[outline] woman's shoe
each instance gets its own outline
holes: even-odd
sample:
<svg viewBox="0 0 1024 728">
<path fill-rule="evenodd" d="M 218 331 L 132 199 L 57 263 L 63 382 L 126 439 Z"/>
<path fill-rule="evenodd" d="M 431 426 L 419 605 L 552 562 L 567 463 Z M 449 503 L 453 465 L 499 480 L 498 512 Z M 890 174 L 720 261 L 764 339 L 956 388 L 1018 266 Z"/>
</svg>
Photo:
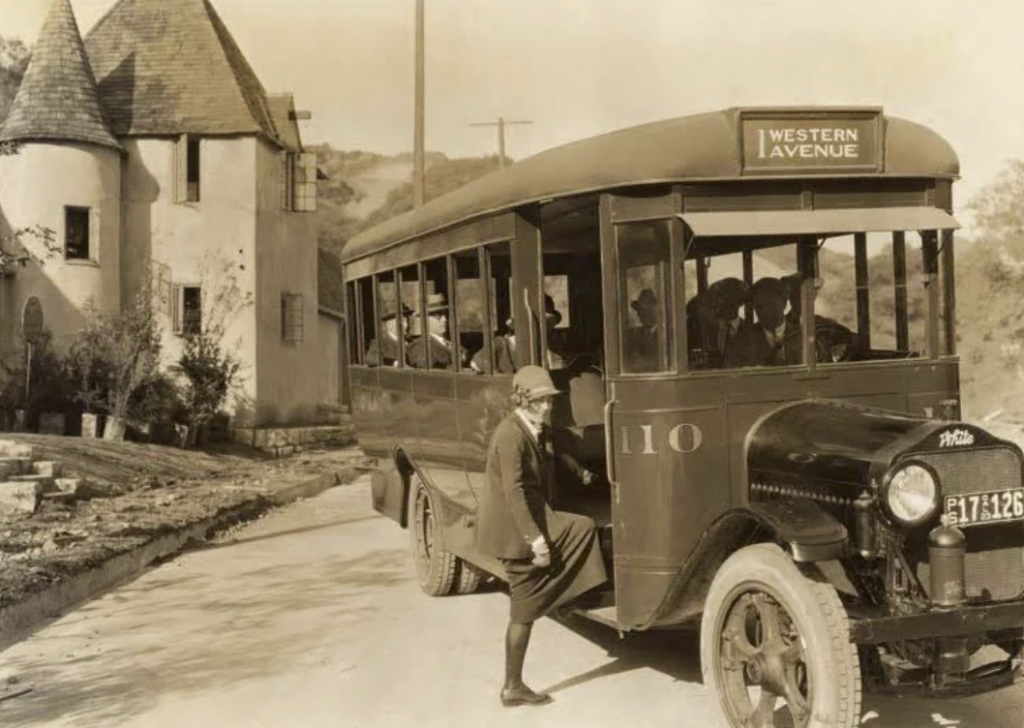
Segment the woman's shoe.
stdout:
<svg viewBox="0 0 1024 728">
<path fill-rule="evenodd" d="M 552 701 L 552 697 L 546 693 L 538 693 L 525 686 L 509 689 L 502 689 L 500 696 L 502 705 L 506 707 L 512 707 L 522 705 L 543 705 Z"/>
</svg>

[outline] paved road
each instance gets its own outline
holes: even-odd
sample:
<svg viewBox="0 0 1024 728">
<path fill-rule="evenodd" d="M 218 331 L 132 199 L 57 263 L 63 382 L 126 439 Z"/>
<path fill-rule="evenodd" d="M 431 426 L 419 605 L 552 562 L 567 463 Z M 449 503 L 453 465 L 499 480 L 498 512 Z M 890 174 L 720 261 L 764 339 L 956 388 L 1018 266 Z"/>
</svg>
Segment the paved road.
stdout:
<svg viewBox="0 0 1024 728">
<path fill-rule="evenodd" d="M 441 599 L 426 598 L 414 583 L 403 530 L 369 511 L 366 480 L 285 509 L 234 534 L 235 539 L 184 555 L 60 619 L 0 655 L 0 680 L 12 674 L 35 691 L 0 703 L 0 726 L 146 727 L 380 728 L 386 726 L 428 728 L 541 728 L 550 726 L 707 728 L 709 697 L 701 683 L 696 640 L 685 634 L 643 634 L 620 640 L 614 632 L 584 623 L 571 628 L 547 619 L 537 624 L 526 673 L 533 686 L 554 691 L 557 701 L 544 708 L 503 709 L 496 698 L 502 675 L 502 638 L 508 598 L 497 592 Z M 874 728 L 912 728 L 936 725 L 963 728 L 1021 728 L 1022 692 L 1019 688 L 984 697 L 954 702 L 867 700 L 864 725 Z"/>
</svg>

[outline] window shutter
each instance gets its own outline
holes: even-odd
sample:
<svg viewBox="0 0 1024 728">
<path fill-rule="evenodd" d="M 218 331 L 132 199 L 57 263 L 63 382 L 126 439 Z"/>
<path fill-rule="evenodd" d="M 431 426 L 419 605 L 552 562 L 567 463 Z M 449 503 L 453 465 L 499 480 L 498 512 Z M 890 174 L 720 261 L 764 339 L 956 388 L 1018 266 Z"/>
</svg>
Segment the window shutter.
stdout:
<svg viewBox="0 0 1024 728">
<path fill-rule="evenodd" d="M 172 307 L 172 323 L 174 334 L 180 334 L 183 332 L 184 294 L 184 286 L 180 284 L 173 284 Z"/>
<path fill-rule="evenodd" d="M 175 178 L 174 191 L 176 203 L 185 203 L 188 199 L 188 144 L 189 138 L 187 134 L 183 134 L 178 139 L 175 146 L 174 157 L 174 168 Z"/>
<path fill-rule="evenodd" d="M 101 230 L 100 223 L 100 209 L 95 207 L 89 209 L 89 226 L 86 258 L 92 261 L 98 261 L 99 257 L 100 235 Z"/>
<path fill-rule="evenodd" d="M 288 211 L 294 210 L 294 175 L 293 171 L 294 155 L 290 152 L 285 151 L 280 153 L 279 157 L 280 179 L 281 199 L 282 209 Z"/>
<path fill-rule="evenodd" d="M 303 341 L 303 294 L 292 294 L 286 293 L 282 294 L 281 305 L 282 331 L 282 339 L 288 343 L 297 343 Z"/>
<path fill-rule="evenodd" d="M 299 211 L 312 212 L 316 211 L 317 157 L 316 153 L 299 153 L 296 168 L 296 202 L 295 209 Z"/>
</svg>

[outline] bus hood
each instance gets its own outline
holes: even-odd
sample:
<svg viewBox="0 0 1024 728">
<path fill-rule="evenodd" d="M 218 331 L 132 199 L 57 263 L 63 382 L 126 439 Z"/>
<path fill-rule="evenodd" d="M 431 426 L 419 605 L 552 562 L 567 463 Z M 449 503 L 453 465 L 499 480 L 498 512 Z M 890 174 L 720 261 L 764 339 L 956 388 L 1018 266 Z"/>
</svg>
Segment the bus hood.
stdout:
<svg viewBox="0 0 1024 728">
<path fill-rule="evenodd" d="M 754 492 L 770 493 L 795 486 L 811 489 L 825 495 L 836 494 L 836 489 L 849 491 L 844 497 L 855 497 L 863 488 L 879 486 L 885 473 L 897 459 L 909 453 L 948 452 L 972 448 L 998 446 L 1014 447 L 979 428 L 962 422 L 940 421 L 835 401 L 815 400 L 785 406 L 767 415 L 754 425 L 748 438 L 747 459 L 749 482 Z"/>
</svg>

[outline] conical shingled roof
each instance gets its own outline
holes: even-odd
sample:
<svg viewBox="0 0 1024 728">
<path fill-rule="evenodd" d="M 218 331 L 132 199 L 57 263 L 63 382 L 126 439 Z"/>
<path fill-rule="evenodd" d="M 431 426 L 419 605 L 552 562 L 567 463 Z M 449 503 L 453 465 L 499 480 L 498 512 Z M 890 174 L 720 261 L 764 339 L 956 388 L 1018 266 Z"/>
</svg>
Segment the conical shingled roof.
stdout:
<svg viewBox="0 0 1024 728">
<path fill-rule="evenodd" d="M 207 135 L 260 134 L 279 140 L 263 86 L 209 0 L 120 0 L 87 35 L 84 42 L 99 83 L 100 96 L 114 132 L 119 136 L 177 135 L 187 133 Z"/>
<path fill-rule="evenodd" d="M 69 0 L 54 0 L 32 52 L 32 57 L 9 114 L 0 129 L 0 141 L 40 141 L 45 140 L 81 142 L 121 148 L 105 121 L 99 100 L 95 81 Z"/>
</svg>

